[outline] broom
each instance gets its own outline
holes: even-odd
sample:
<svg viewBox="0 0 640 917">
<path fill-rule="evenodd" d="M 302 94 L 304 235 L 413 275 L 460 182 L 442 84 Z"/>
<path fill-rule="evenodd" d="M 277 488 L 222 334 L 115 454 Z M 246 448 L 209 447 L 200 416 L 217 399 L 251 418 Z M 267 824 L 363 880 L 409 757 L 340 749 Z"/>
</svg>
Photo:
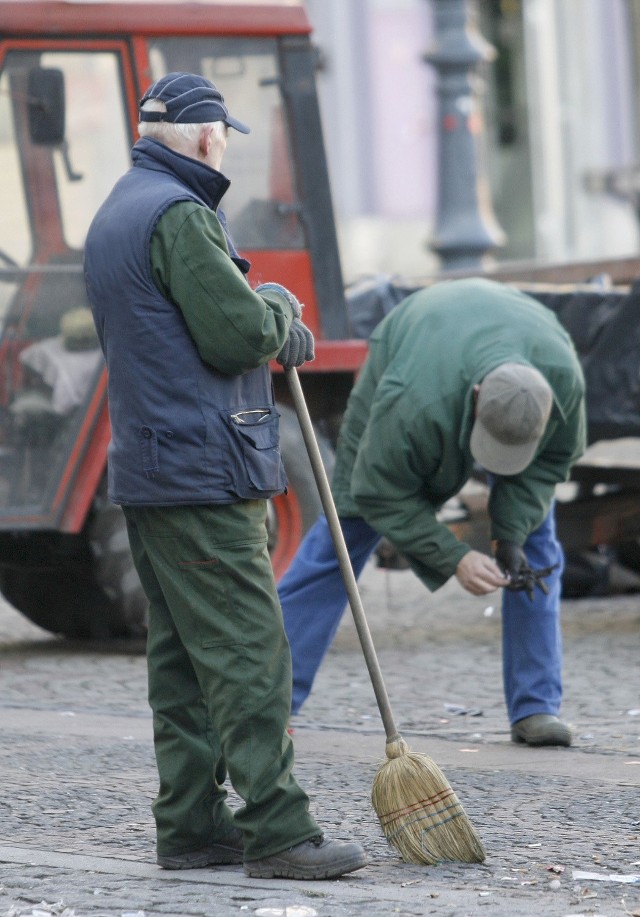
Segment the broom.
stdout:
<svg viewBox="0 0 640 917">
<path fill-rule="evenodd" d="M 412 753 L 396 727 L 353 570 L 299 378 L 295 368 L 288 368 L 285 373 L 338 559 L 358 635 L 366 661 L 386 735 L 386 761 L 380 765 L 375 776 L 372 791 L 372 804 L 387 840 L 396 848 L 406 863 L 436 865 L 444 861 L 483 862 L 485 857 L 484 849 L 455 793 L 437 764 L 425 754 Z"/>
</svg>

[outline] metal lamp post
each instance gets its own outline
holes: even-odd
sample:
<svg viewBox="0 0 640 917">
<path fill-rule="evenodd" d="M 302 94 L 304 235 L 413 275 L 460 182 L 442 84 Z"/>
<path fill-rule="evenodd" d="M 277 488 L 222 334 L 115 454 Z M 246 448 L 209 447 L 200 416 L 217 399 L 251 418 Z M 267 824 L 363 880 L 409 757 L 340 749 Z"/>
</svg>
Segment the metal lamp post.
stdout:
<svg viewBox="0 0 640 917">
<path fill-rule="evenodd" d="M 484 132 L 481 105 L 484 82 L 479 72 L 481 65 L 495 58 L 495 49 L 483 39 L 475 25 L 476 15 L 475 4 L 469 0 L 432 0 L 435 14 L 435 42 L 423 58 L 437 69 L 439 105 L 438 202 L 435 235 L 429 246 L 440 255 L 443 269 L 482 267 L 488 252 L 504 244 L 505 237 L 493 213 L 484 160 L 483 140 Z"/>
</svg>

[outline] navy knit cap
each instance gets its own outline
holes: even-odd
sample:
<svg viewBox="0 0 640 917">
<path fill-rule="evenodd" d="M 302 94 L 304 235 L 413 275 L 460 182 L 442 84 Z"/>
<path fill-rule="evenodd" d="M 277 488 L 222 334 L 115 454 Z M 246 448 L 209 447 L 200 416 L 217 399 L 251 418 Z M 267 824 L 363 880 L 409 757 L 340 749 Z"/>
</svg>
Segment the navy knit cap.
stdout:
<svg viewBox="0 0 640 917">
<path fill-rule="evenodd" d="M 145 102 L 152 99 L 164 102 L 166 106 L 166 112 L 158 111 L 139 111 L 140 122 L 165 122 L 177 124 L 222 122 L 247 135 L 251 129 L 243 123 L 230 116 L 222 95 L 212 82 L 200 75 L 181 72 L 172 72 L 158 80 L 149 88 L 140 102 L 140 110 Z"/>
</svg>

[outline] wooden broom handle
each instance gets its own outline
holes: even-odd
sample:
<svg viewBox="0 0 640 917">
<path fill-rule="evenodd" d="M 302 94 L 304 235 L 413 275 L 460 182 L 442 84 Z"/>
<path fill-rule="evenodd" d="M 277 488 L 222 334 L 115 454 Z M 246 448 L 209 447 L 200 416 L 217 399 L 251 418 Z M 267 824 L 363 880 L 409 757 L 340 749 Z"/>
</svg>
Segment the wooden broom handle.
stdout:
<svg viewBox="0 0 640 917">
<path fill-rule="evenodd" d="M 387 743 L 400 738 L 394 720 L 389 700 L 357 585 L 355 576 L 317 441 L 315 435 L 297 371 L 294 367 L 285 369 L 285 374 L 292 396 L 296 412 L 322 504 L 328 523 L 358 635 L 364 655 L 387 737 Z"/>
</svg>

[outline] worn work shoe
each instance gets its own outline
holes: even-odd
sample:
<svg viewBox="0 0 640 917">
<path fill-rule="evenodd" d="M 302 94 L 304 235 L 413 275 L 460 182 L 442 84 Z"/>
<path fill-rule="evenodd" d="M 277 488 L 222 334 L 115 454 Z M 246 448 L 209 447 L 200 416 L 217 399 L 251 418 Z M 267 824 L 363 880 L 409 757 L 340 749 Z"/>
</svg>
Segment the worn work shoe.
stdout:
<svg viewBox="0 0 640 917">
<path fill-rule="evenodd" d="M 240 829 L 234 828 L 217 843 L 194 851 L 167 856 L 157 855 L 157 864 L 164 869 L 174 870 L 203 868 L 216 865 L 230 865 L 242 863 L 244 850 L 243 835 Z"/>
<path fill-rule="evenodd" d="M 301 880 L 309 880 L 332 879 L 361 868 L 367 865 L 366 855 L 362 847 L 358 844 L 325 839 L 321 834 L 308 840 L 270 856 L 245 862 L 244 869 L 247 876 L 259 878 L 283 878 Z"/>
<path fill-rule="evenodd" d="M 571 746 L 572 736 L 570 728 L 556 716 L 547 714 L 536 714 L 518 721 L 511 728 L 511 740 L 516 743 L 522 743 L 532 746 Z"/>
</svg>

